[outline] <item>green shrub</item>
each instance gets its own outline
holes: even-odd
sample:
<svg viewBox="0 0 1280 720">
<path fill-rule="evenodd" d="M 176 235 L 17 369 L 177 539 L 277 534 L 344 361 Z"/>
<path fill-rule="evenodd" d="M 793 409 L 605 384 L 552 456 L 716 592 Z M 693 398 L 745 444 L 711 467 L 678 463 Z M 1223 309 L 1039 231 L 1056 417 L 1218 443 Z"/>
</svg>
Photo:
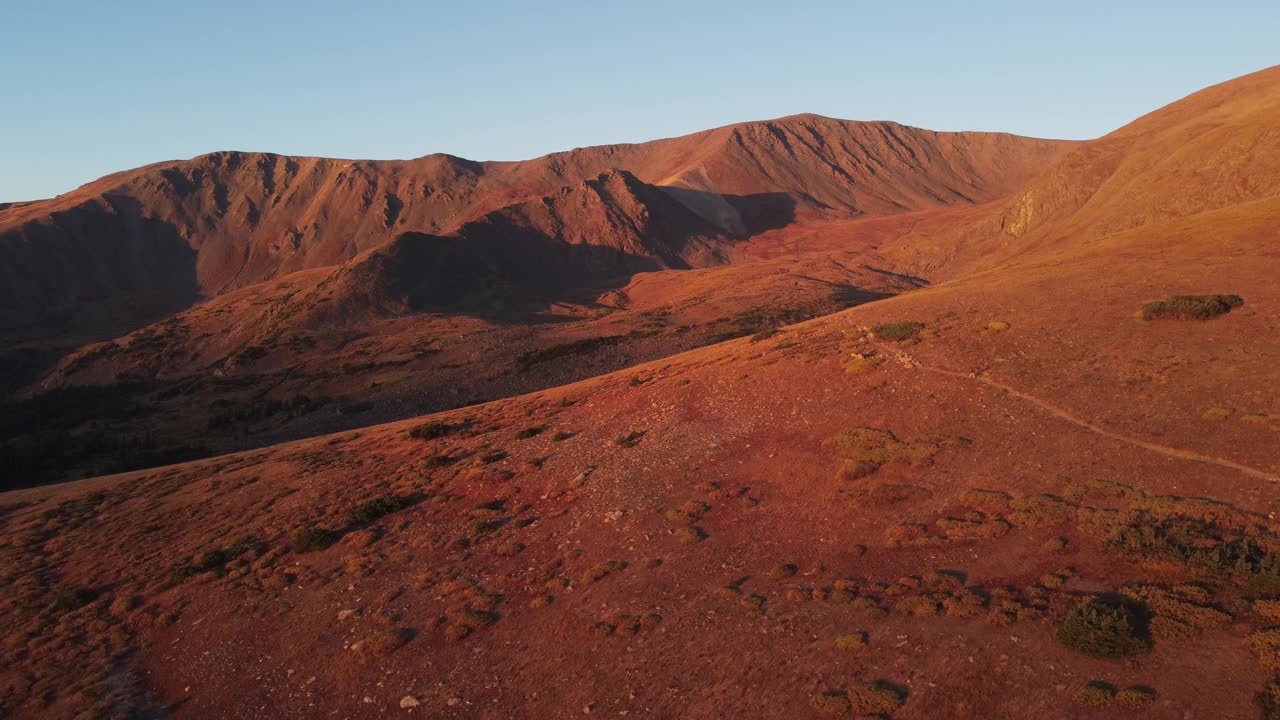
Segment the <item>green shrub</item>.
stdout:
<svg viewBox="0 0 1280 720">
<path fill-rule="evenodd" d="M 1245 535 L 1241 537 L 1226 535 L 1215 523 L 1196 518 L 1170 516 L 1160 517 L 1145 511 L 1130 514 L 1124 524 L 1111 528 L 1107 541 L 1108 545 L 1122 552 L 1140 557 L 1155 556 L 1173 560 L 1217 574 L 1235 577 L 1248 585 L 1251 591 L 1261 594 L 1280 593 L 1280 554 L 1274 551 L 1275 536 Z"/>
<path fill-rule="evenodd" d="M 446 453 L 437 453 L 427 457 L 424 464 L 427 469 L 436 469 L 448 466 L 458 461 L 458 458 L 451 456 Z"/>
<path fill-rule="evenodd" d="M 361 524 L 371 522 L 402 509 L 408 505 L 407 499 L 394 495 L 384 495 L 379 497 L 359 503 L 348 510 L 348 518 L 354 524 Z"/>
<path fill-rule="evenodd" d="M 876 339 L 887 340 L 904 341 L 915 337 L 926 326 L 922 323 L 909 321 L 874 325 L 871 330 Z"/>
<path fill-rule="evenodd" d="M 293 550 L 297 553 L 306 553 L 326 549 L 339 539 L 337 533 L 326 529 L 314 526 L 306 526 L 296 530 L 292 536 Z"/>
<path fill-rule="evenodd" d="M 627 334 L 586 338 L 527 352 L 519 356 L 516 361 L 517 366 L 522 370 L 526 370 L 535 365 L 541 363 L 579 355 L 590 355 L 603 348 L 621 343 L 627 339 Z"/>
<path fill-rule="evenodd" d="M 1058 640 L 1064 647 L 1092 657 L 1113 658 L 1135 655 L 1147 651 L 1148 644 L 1136 626 L 1138 618 L 1134 608 L 1120 600 L 1112 601 L 1096 600 L 1089 604 L 1073 608 L 1058 628 L 1056 635 Z"/>
<path fill-rule="evenodd" d="M 410 437 L 417 439 L 429 440 L 443 437 L 449 434 L 453 428 L 447 424 L 441 421 L 432 421 L 416 426 L 409 431 Z"/>
<path fill-rule="evenodd" d="M 1144 305 L 1139 313 L 1144 320 L 1166 319 L 1182 319 L 1207 320 L 1230 312 L 1232 309 L 1243 305 L 1243 299 L 1237 295 L 1216 294 L 1212 295 L 1179 295 Z"/>
<path fill-rule="evenodd" d="M 516 433 L 515 438 L 518 439 L 526 439 L 534 437 L 543 432 L 547 428 L 544 426 L 531 426 Z"/>
</svg>

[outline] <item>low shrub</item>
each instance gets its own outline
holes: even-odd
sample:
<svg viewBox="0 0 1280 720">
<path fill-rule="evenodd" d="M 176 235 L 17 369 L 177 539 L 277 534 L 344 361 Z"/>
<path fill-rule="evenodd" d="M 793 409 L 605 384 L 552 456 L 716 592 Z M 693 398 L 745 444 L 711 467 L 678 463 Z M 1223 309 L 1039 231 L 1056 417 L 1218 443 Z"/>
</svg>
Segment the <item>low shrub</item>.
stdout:
<svg viewBox="0 0 1280 720">
<path fill-rule="evenodd" d="M 294 531 L 292 538 L 293 551 L 297 553 L 306 553 L 325 549 L 336 543 L 339 534 L 329 530 L 315 526 L 305 526 Z"/>
<path fill-rule="evenodd" d="M 1073 701 L 1081 706 L 1094 707 L 1107 705 L 1113 702 L 1117 696 L 1115 688 L 1107 683 L 1092 681 L 1081 687 L 1073 694 Z"/>
<path fill-rule="evenodd" d="M 769 572 L 769 576 L 775 580 L 784 580 L 792 577 L 797 573 L 798 569 L 795 564 L 787 563 L 783 563 L 774 566 Z"/>
<path fill-rule="evenodd" d="M 864 355 L 855 353 L 845 365 L 845 373 L 851 375 L 861 375 L 869 373 L 879 367 L 883 362 L 883 358 L 873 355 Z"/>
<path fill-rule="evenodd" d="M 918 438 L 911 442 L 899 440 L 891 431 L 868 427 L 854 427 L 823 441 L 823 446 L 833 449 L 847 460 L 871 464 L 877 466 L 889 463 L 905 464 L 915 467 L 928 465 L 939 451 L 941 445 L 952 439 L 930 438 Z"/>
<path fill-rule="evenodd" d="M 909 321 L 879 324 L 872 327 L 871 331 L 877 339 L 885 340 L 904 341 L 914 338 L 926 326 L 922 323 Z"/>
<path fill-rule="evenodd" d="M 1123 689 L 1117 692 L 1115 698 L 1116 704 L 1126 708 L 1135 709 L 1139 709 L 1147 707 L 1154 703 L 1157 696 L 1154 690 L 1144 687 L 1136 686 Z"/>
<path fill-rule="evenodd" d="M 615 439 L 615 444 L 620 447 L 627 448 L 635 446 L 644 435 L 645 431 L 633 431 L 628 434 Z"/>
<path fill-rule="evenodd" d="M 523 551 L 525 547 L 521 542 L 510 541 L 499 545 L 495 549 L 495 554 L 501 557 L 511 557 L 516 555 Z"/>
<path fill-rule="evenodd" d="M 859 631 L 854 633 L 838 636 L 835 641 L 836 647 L 841 650 L 859 650 L 867 647 L 868 643 L 867 633 Z"/>
<path fill-rule="evenodd" d="M 1266 669 L 1274 671 L 1280 670 L 1280 628 L 1270 628 L 1254 632 L 1247 638 L 1246 643 L 1251 652 L 1257 657 L 1261 665 Z"/>
<path fill-rule="evenodd" d="M 1263 720 L 1280 720 L 1280 676 L 1275 676 L 1254 696 L 1254 703 L 1259 709 Z"/>
<path fill-rule="evenodd" d="M 1233 414 L 1234 410 L 1232 408 L 1220 407 L 1211 407 L 1202 414 L 1201 419 L 1213 422 L 1224 420 Z"/>
<path fill-rule="evenodd" d="M 354 524 L 362 524 L 371 522 L 402 509 L 408 505 L 408 499 L 395 495 L 385 495 L 359 503 L 348 510 L 348 519 Z"/>
<path fill-rule="evenodd" d="M 428 456 L 423 463 L 427 469 L 436 469 L 448 466 L 458 461 L 458 458 L 451 456 L 446 453 L 439 453 Z"/>
<path fill-rule="evenodd" d="M 366 659 L 373 659 L 386 657 L 408 643 L 413 637 L 413 632 L 406 628 L 390 628 L 353 645 L 352 649 Z"/>
<path fill-rule="evenodd" d="M 852 706 L 847 692 L 841 691 L 827 691 L 810 696 L 810 705 L 814 712 L 823 717 L 835 717 L 847 715 L 852 711 Z"/>
<path fill-rule="evenodd" d="M 67 586 L 62 586 L 55 592 L 49 609 L 56 613 L 63 613 L 78 609 L 94 601 L 98 596 L 98 592 L 90 588 Z"/>
<path fill-rule="evenodd" d="M 603 348 L 621 343 L 627 339 L 628 335 L 612 335 L 586 338 L 523 353 L 516 359 L 516 366 L 522 370 L 526 370 L 537 364 L 579 355 L 591 355 Z"/>
<path fill-rule="evenodd" d="M 598 582 L 614 572 L 625 568 L 625 562 L 612 561 L 602 562 L 597 564 L 585 571 L 581 578 L 581 584 L 586 585 Z"/>
<path fill-rule="evenodd" d="M 1270 599 L 1260 599 L 1253 602 L 1253 611 L 1257 614 L 1269 620 L 1280 620 L 1280 600 Z"/>
<path fill-rule="evenodd" d="M 1234 308 L 1242 306 L 1244 301 L 1240 296 L 1227 294 L 1214 294 L 1210 295 L 1180 295 L 1147 304 L 1142 307 L 1140 314 L 1144 320 L 1173 319 L 1207 320 L 1228 313 Z"/>
<path fill-rule="evenodd" d="M 449 434 L 453 428 L 447 424 L 441 421 L 432 421 L 413 427 L 409 432 L 410 437 L 417 439 L 429 440 L 443 437 Z"/>
<path fill-rule="evenodd" d="M 688 526 L 677 529 L 674 534 L 677 541 L 683 544 L 692 544 L 700 542 L 706 538 L 706 533 L 700 528 L 696 526 Z"/>
<path fill-rule="evenodd" d="M 1144 653 L 1149 647 L 1139 628 L 1139 618 L 1135 608 L 1121 600 L 1098 600 L 1073 608 L 1059 626 L 1056 633 L 1057 639 L 1064 647 L 1092 657 L 1115 658 Z"/>
<path fill-rule="evenodd" d="M 1202 629 L 1221 626 L 1231 622 L 1231 615 L 1209 606 L 1187 600 L 1174 593 L 1153 585 L 1131 585 L 1120 590 L 1123 595 L 1143 605 L 1154 615 L 1150 627 L 1152 636 L 1158 640 L 1182 640 L 1197 636 Z"/>
<path fill-rule="evenodd" d="M 1107 538 L 1108 545 L 1122 552 L 1140 557 L 1159 557 L 1243 581 L 1254 593 L 1273 594 L 1280 591 L 1280 554 L 1275 551 L 1276 537 L 1269 535 L 1226 536 L 1215 521 L 1186 516 L 1197 511 L 1184 502 L 1172 504 L 1172 509 L 1159 515 L 1151 511 L 1160 509 L 1144 507 L 1143 512 L 1131 513 L 1123 524 L 1111 528 Z M 1199 512 L 1226 514 L 1230 508 L 1201 507 Z"/>
<path fill-rule="evenodd" d="M 888 715 L 897 710 L 904 702 L 904 693 L 897 688 L 882 682 L 854 685 L 848 689 L 847 693 L 853 712 L 862 715 Z"/>
</svg>

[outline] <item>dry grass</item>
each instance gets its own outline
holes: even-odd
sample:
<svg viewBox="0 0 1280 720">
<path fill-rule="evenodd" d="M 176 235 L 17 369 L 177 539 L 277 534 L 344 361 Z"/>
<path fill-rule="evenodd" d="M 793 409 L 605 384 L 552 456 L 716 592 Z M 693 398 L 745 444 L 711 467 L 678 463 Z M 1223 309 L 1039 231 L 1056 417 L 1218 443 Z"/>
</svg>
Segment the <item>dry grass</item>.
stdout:
<svg viewBox="0 0 1280 720">
<path fill-rule="evenodd" d="M 497 546 L 493 552 L 500 557 L 511 557 L 517 555 L 525 549 L 525 546 L 521 543 L 513 541 L 508 541 Z"/>
<path fill-rule="evenodd" d="M 770 569 L 769 576 L 775 580 L 784 580 L 792 577 L 797 573 L 798 569 L 796 564 L 786 563 L 776 565 Z"/>
<path fill-rule="evenodd" d="M 823 441 L 823 446 L 834 450 L 846 460 L 878 466 L 890 463 L 903 464 L 915 467 L 930 465 L 943 445 L 968 445 L 965 439 L 940 436 L 926 436 L 910 441 L 900 441 L 892 431 L 867 427 L 858 427 L 846 430 Z"/>
<path fill-rule="evenodd" d="M 1116 704 L 1129 709 L 1139 709 L 1147 707 L 1153 704 L 1157 697 L 1155 691 L 1149 688 L 1138 686 L 1123 689 L 1117 692 L 1115 699 Z"/>
<path fill-rule="evenodd" d="M 1280 620 L 1280 600 L 1272 599 L 1261 599 L 1254 601 L 1252 607 L 1254 613 L 1270 621 Z"/>
<path fill-rule="evenodd" d="M 1197 636 L 1202 629 L 1223 626 L 1231 621 L 1231 615 L 1211 607 L 1191 601 L 1174 593 L 1152 585 L 1136 585 L 1123 588 L 1121 594 L 1143 605 L 1154 615 L 1150 624 L 1151 635 L 1158 640 L 1182 640 Z"/>
<path fill-rule="evenodd" d="M 1270 628 L 1254 632 L 1247 638 L 1246 644 L 1249 649 L 1258 659 L 1260 663 L 1265 669 L 1273 671 L 1280 670 L 1280 628 Z"/>
<path fill-rule="evenodd" d="M 406 628 L 390 628 L 352 645 L 352 649 L 363 658 L 368 659 L 384 658 L 405 645 L 413 638 L 413 632 Z"/>
<path fill-rule="evenodd" d="M 853 712 L 862 715 L 887 715 L 892 713 L 902 706 L 905 700 L 904 693 L 897 688 L 882 682 L 854 685 L 849 688 L 847 693 Z"/>
<path fill-rule="evenodd" d="M 602 580 L 614 572 L 624 569 L 627 565 L 621 561 L 612 560 L 599 563 L 586 570 L 581 578 L 581 584 L 588 585 Z"/>
<path fill-rule="evenodd" d="M 688 526 L 677 529 L 674 533 L 674 537 L 682 544 L 694 544 L 702 541 L 707 537 L 706 533 L 700 528 L 696 526 Z"/>
<path fill-rule="evenodd" d="M 1074 692 L 1072 700 L 1077 704 L 1088 707 L 1095 707 L 1108 705 L 1116 699 L 1116 691 L 1114 687 L 1106 683 L 1095 681 L 1091 681 Z"/>
<path fill-rule="evenodd" d="M 853 709 L 847 692 L 834 690 L 815 694 L 810 697 L 810 705 L 816 714 L 823 717 L 836 717 L 848 715 Z"/>
<path fill-rule="evenodd" d="M 1207 421 L 1215 422 L 1224 420 L 1231 416 L 1234 412 L 1233 408 L 1221 407 L 1211 407 L 1202 414 L 1201 419 Z"/>
<path fill-rule="evenodd" d="M 842 650 L 860 650 L 868 647 L 868 636 L 866 632 L 860 631 L 839 636 L 835 640 L 836 648 Z"/>
<path fill-rule="evenodd" d="M 869 373 L 877 368 L 883 363 L 883 359 L 874 355 L 863 355 L 855 352 L 850 359 L 845 365 L 845 372 L 850 375 L 861 375 Z"/>
</svg>

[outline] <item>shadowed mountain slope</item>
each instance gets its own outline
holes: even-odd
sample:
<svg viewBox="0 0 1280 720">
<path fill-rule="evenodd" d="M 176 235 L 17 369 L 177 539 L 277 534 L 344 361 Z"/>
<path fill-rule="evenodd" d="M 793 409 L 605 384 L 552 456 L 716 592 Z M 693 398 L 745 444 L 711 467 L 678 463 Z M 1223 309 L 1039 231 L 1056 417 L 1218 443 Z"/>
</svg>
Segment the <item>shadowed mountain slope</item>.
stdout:
<svg viewBox="0 0 1280 720">
<path fill-rule="evenodd" d="M 9 261 L 0 269 L 0 327 L 32 334 L 49 327 L 107 336 L 207 297 L 300 270 L 335 265 L 408 232 L 442 234 L 503 207 L 555 193 L 614 168 L 630 172 L 645 183 L 672 187 L 672 195 L 731 235 L 746 236 L 775 224 L 779 193 L 804 217 L 860 216 L 990 200 L 1010 192 L 1071 144 L 988 133 L 937 133 L 883 122 L 861 123 L 806 115 L 726 127 L 668 140 L 580 149 L 522 162 L 474 162 L 443 154 L 405 161 L 354 161 L 226 151 L 117 173 L 50 200 L 12 204 L 0 209 L 0 250 Z M 75 310 L 88 302 L 98 306 L 105 318 L 79 316 Z"/>
</svg>

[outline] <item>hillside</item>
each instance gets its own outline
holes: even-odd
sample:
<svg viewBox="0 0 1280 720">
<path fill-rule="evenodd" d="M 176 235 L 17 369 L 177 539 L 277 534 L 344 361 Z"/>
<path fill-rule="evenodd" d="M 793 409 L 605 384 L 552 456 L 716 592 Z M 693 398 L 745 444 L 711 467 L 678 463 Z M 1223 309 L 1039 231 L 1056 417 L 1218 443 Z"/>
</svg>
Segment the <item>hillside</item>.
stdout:
<svg viewBox="0 0 1280 720">
<path fill-rule="evenodd" d="M 583 378 L 735 335 L 751 334 L 923 284 L 922 278 L 897 276 L 866 244 L 849 243 L 828 254 L 792 253 L 761 268 L 741 268 L 798 227 L 990 200 L 1058 155 L 1070 144 L 986 133 L 937 133 L 894 125 L 797 116 L 763 123 L 746 123 L 670 140 L 575 150 L 521 163 L 475 163 L 441 155 L 404 162 L 359 162 L 223 153 L 116 174 L 56 199 L 0 209 L 0 248 L 10 243 L 14 257 L 0 311 L 13 343 L 0 354 L 0 390 L 16 398 L 0 448 L 15 470 L 11 487 L 142 467 L 480 402 Z M 629 284 L 643 273 L 735 266 L 688 280 L 700 293 L 676 292 L 685 300 L 630 305 Z M 462 368 L 482 357 L 493 369 L 478 375 Z M 580 361 L 607 349 L 601 363 Z"/>
<path fill-rule="evenodd" d="M 938 133 L 887 123 L 857 123 L 808 115 L 741 124 L 667 140 L 579 149 L 522 162 L 475 162 L 441 154 L 405 161 L 363 161 L 288 157 L 261 153 L 219 152 L 184 161 L 168 162 L 111 175 L 58 198 L 0 207 L 0 250 L 10 261 L 0 268 L 0 329 L 26 336 L 55 329 L 103 338 L 131 329 L 196 301 L 302 270 L 336 265 L 407 232 L 441 234 L 500 208 L 550 194 L 617 168 L 645 182 L 669 188 L 671 195 L 733 235 L 750 235 L 775 222 L 779 204 L 803 218 L 878 214 L 999 198 L 1054 158 L 1068 143 L 980 133 Z M 87 302 L 99 310 L 88 317 L 75 312 Z"/>
<path fill-rule="evenodd" d="M 954 219 L 926 213 L 923 220 L 911 224 L 890 255 L 905 268 L 940 279 L 995 267 L 1013 257 L 1040 256 L 1079 244 L 1083 239 L 1104 237 L 1130 229 L 1274 196 L 1280 189 L 1280 67 L 1274 67 L 1200 91 L 1145 116 L 1101 138 L 1075 147 L 1012 196 L 971 214 L 958 228 Z"/>
<path fill-rule="evenodd" d="M 1206 89 L 1051 160 L 990 197 L 917 196 L 908 180 L 859 199 L 868 216 L 793 197 L 794 219 L 741 229 L 700 212 L 626 157 L 632 146 L 603 151 L 613 169 L 435 231 L 406 232 L 340 262 L 234 290 L 65 362 L 57 374 L 82 392 L 123 372 L 172 383 L 156 424 L 172 423 L 214 398 L 278 387 L 410 404 L 489 386 L 494 401 L 166 467 L 6 493 L 0 501 L 0 610 L 7 619 L 0 712 L 24 716 L 541 718 L 580 714 L 605 717 L 1258 718 L 1280 706 L 1280 403 L 1279 162 L 1274 145 L 1280 67 Z M 714 190 L 740 197 L 769 192 L 768 181 Z M 565 281 L 517 287 L 564 269 Z M 747 135 L 746 125 L 692 137 Z"/>
</svg>

